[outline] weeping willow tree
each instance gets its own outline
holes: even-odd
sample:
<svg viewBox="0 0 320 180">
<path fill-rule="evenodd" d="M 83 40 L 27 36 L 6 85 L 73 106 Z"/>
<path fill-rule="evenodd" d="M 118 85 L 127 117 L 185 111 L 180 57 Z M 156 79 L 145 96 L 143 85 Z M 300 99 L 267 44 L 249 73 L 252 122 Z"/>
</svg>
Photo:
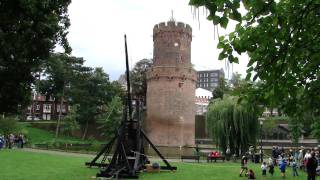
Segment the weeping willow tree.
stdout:
<svg viewBox="0 0 320 180">
<path fill-rule="evenodd" d="M 213 139 L 221 150 L 225 152 L 228 146 L 230 147 L 231 153 L 239 155 L 245 153 L 250 145 L 251 144 L 255 145 L 259 129 L 258 116 L 257 107 L 255 107 L 249 103 L 244 102 L 238 103 L 238 98 L 233 96 L 227 96 L 222 99 L 216 99 L 208 108 L 206 120 L 206 124 L 208 133 Z"/>
</svg>

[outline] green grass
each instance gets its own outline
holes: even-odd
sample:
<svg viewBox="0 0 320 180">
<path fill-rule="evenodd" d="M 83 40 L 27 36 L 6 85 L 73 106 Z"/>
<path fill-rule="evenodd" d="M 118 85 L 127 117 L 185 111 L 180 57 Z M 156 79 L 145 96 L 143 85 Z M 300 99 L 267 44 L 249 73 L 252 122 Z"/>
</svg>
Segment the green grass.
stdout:
<svg viewBox="0 0 320 180">
<path fill-rule="evenodd" d="M 57 155 L 42 153 L 27 152 L 16 150 L 5 150 L 0 152 L 0 174 L 2 180 L 71 180 L 75 179 L 80 180 L 88 180 L 98 172 L 98 169 L 94 168 L 90 169 L 85 167 L 84 164 L 86 161 L 91 160 L 91 158 L 81 157 L 77 157 L 62 155 Z M 205 180 L 209 179 L 224 180 L 247 179 L 243 177 L 239 178 L 239 163 L 220 162 L 218 163 L 174 163 L 172 164 L 178 167 L 178 171 L 174 172 L 148 173 L 141 173 L 139 178 L 145 180 L 152 179 L 185 180 Z M 261 177 L 260 165 L 249 164 L 249 168 L 252 168 L 255 172 L 258 179 L 281 179 L 279 171 L 276 167 L 274 177 L 266 176 L 268 177 Z M 290 167 L 287 170 L 287 179 L 294 179 L 299 180 L 306 179 L 305 173 L 299 170 L 299 177 L 292 178 Z"/>
<path fill-rule="evenodd" d="M 60 136 L 57 138 L 55 138 L 55 136 L 54 132 L 49 131 L 38 128 L 32 127 L 31 124 L 27 123 L 20 123 L 25 130 L 26 130 L 27 134 L 28 143 L 30 144 L 34 144 L 49 143 L 56 141 L 63 143 L 88 143 L 93 142 L 88 140 L 83 140 L 80 138 L 62 135 L 58 135 Z M 99 141 L 94 141 L 97 142 Z"/>
<path fill-rule="evenodd" d="M 44 153 L 40 153 L 24 152 L 16 150 L 6 150 L 4 151 L 0 151 L 0 175 L 2 180 L 74 180 L 88 180 L 92 176 L 94 176 L 97 170 L 87 168 L 83 165 L 85 161 L 90 160 L 89 158 L 73 157 L 66 156 L 60 155 L 53 155 Z"/>
<path fill-rule="evenodd" d="M 226 162 L 224 163 L 221 162 L 217 163 L 173 163 L 178 167 L 178 171 L 174 173 L 166 172 L 162 172 L 159 174 L 154 173 L 152 174 L 148 173 L 142 174 L 141 179 L 151 179 L 155 180 L 159 179 L 160 180 L 164 179 L 173 180 L 182 180 L 180 179 L 187 180 L 225 180 L 248 179 L 245 177 L 240 178 L 239 175 L 240 167 L 240 163 L 232 163 Z M 277 180 L 284 179 L 280 175 L 279 169 L 275 169 L 275 173 L 272 178 L 268 173 L 266 177 L 262 177 L 260 167 L 260 165 L 256 164 L 249 164 L 249 168 L 254 170 L 256 175 L 256 179 L 261 180 L 266 180 L 270 179 Z M 293 177 L 289 167 L 286 174 L 286 179 L 305 180 L 306 178 L 305 173 L 299 170 L 299 177 Z"/>
</svg>

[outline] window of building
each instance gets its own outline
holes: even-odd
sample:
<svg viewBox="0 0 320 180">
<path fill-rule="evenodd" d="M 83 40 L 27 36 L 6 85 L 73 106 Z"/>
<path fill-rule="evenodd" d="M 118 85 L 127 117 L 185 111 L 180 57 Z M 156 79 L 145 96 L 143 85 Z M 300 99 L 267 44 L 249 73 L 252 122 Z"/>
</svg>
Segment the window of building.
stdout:
<svg viewBox="0 0 320 180">
<path fill-rule="evenodd" d="M 209 74 L 211 75 L 209 76 L 213 77 L 217 77 L 218 75 L 218 74 L 213 72 Z"/>
<path fill-rule="evenodd" d="M 49 104 L 44 104 L 44 108 L 43 111 L 46 112 L 51 112 L 51 105 Z"/>
<path fill-rule="evenodd" d="M 219 85 L 216 83 L 210 83 L 211 87 L 217 87 Z"/>
<path fill-rule="evenodd" d="M 62 105 L 62 112 L 66 112 L 66 106 L 64 105 Z M 60 112 L 60 105 L 57 105 L 57 112 Z"/>
<path fill-rule="evenodd" d="M 36 105 L 36 110 L 40 110 L 40 105 Z"/>
</svg>

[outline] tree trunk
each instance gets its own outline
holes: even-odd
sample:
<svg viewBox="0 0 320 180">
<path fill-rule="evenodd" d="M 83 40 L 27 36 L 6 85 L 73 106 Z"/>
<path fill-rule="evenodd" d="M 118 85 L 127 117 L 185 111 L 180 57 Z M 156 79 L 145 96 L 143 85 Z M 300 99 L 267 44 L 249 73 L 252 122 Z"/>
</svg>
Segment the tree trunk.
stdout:
<svg viewBox="0 0 320 180">
<path fill-rule="evenodd" d="M 82 140 L 85 140 L 87 133 L 88 129 L 88 125 L 89 121 L 87 119 L 86 124 L 82 138 Z"/>
<path fill-rule="evenodd" d="M 62 95 L 60 99 L 60 109 L 59 113 L 58 118 L 56 129 L 55 138 L 58 138 L 59 134 L 61 120 L 62 112 L 62 107 L 64 99 L 64 90 L 65 92 L 64 87 L 63 88 Z"/>
</svg>

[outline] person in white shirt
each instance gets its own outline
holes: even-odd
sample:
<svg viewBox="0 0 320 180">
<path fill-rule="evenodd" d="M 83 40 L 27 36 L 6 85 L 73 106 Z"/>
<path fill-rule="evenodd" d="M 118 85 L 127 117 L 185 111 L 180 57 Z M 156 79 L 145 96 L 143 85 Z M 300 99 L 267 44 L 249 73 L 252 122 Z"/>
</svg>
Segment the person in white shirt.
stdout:
<svg viewBox="0 0 320 180">
<path fill-rule="evenodd" d="M 305 155 L 304 158 L 305 160 L 309 160 L 307 159 L 311 158 L 311 154 L 309 150 L 308 150 Z"/>
<path fill-rule="evenodd" d="M 266 176 L 267 166 L 266 162 L 263 162 L 261 166 L 262 174 L 264 176 Z"/>
</svg>

